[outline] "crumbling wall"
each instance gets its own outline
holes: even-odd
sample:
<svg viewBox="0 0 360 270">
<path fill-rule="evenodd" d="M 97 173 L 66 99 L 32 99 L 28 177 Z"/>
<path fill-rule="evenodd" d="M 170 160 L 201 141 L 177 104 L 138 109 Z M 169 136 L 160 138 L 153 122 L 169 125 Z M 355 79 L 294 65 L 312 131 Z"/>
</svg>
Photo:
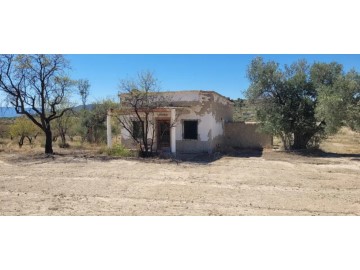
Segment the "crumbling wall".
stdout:
<svg viewBox="0 0 360 270">
<path fill-rule="evenodd" d="M 231 122 L 233 119 L 233 104 L 223 97 L 214 94 L 214 99 L 211 106 L 213 115 L 212 130 L 212 134 L 211 147 L 212 151 L 217 151 L 223 148 L 226 140 L 225 135 L 225 130 L 224 132 L 226 122 Z"/>
<path fill-rule="evenodd" d="M 263 133 L 259 131 L 259 124 L 257 123 L 233 122 L 229 122 L 225 124 L 225 145 L 228 147 L 233 147 L 246 148 L 257 149 L 268 148 L 272 147 L 273 143 L 273 136 Z"/>
<path fill-rule="evenodd" d="M 176 148 L 178 152 L 212 152 L 224 145 L 224 123 L 232 120 L 232 105 L 229 100 L 213 92 L 202 91 L 198 93 L 199 97 L 196 101 L 187 102 L 187 108 L 177 111 L 178 116 L 177 120 L 178 120 L 176 127 Z M 198 120 L 198 140 L 183 140 L 183 120 Z M 189 99 L 184 95 L 183 93 L 184 99 Z"/>
</svg>

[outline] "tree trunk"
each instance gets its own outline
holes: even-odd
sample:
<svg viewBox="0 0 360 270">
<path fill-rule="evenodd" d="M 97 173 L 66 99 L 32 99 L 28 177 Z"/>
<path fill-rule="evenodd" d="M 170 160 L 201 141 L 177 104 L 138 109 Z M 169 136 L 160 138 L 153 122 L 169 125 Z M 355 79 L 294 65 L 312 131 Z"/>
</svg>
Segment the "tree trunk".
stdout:
<svg viewBox="0 0 360 270">
<path fill-rule="evenodd" d="M 66 138 L 64 134 L 61 134 L 61 145 L 64 146 L 66 145 Z"/>
<path fill-rule="evenodd" d="M 93 127 L 89 127 L 87 131 L 87 135 L 86 136 L 87 140 L 89 143 L 93 143 L 94 141 L 94 131 Z"/>
<path fill-rule="evenodd" d="M 28 136 L 26 136 L 30 144 L 32 144 L 32 137 Z"/>
<path fill-rule="evenodd" d="M 45 146 L 45 154 L 53 154 L 52 143 L 52 133 L 50 128 L 48 129 L 46 129 L 45 132 L 46 139 Z"/>
<path fill-rule="evenodd" d="M 18 143 L 20 149 L 23 145 L 25 136 L 24 138 L 24 136 L 21 136 Z"/>
<path fill-rule="evenodd" d="M 65 147 L 66 143 L 66 132 L 63 131 L 65 130 L 61 130 L 60 132 L 61 144 L 62 147 Z"/>
<path fill-rule="evenodd" d="M 284 134 L 280 133 L 280 138 L 282 142 L 284 150 L 288 150 L 288 146 L 286 140 L 286 136 Z"/>
<path fill-rule="evenodd" d="M 309 139 L 309 135 L 307 134 L 294 133 L 294 142 L 291 148 L 294 150 L 299 150 L 308 148 L 307 147 L 307 143 L 308 145 L 309 140 L 311 137 Z"/>
</svg>

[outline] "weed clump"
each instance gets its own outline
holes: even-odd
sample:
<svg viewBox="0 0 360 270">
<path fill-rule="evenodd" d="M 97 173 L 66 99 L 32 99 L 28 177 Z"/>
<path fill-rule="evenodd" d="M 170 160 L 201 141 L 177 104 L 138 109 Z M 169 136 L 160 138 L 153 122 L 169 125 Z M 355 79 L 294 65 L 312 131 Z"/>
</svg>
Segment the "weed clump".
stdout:
<svg viewBox="0 0 360 270">
<path fill-rule="evenodd" d="M 111 148 L 106 148 L 105 151 L 101 151 L 104 152 L 109 156 L 124 157 L 132 157 L 133 155 L 133 154 L 130 150 L 125 148 L 124 146 L 120 144 L 116 144 Z"/>
</svg>

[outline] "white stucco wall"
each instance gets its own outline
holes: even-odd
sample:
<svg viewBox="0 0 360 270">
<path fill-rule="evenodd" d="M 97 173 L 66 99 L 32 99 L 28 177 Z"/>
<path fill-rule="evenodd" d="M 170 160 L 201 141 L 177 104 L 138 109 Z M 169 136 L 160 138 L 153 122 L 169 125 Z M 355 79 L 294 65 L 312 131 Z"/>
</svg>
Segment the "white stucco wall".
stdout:
<svg viewBox="0 0 360 270">
<path fill-rule="evenodd" d="M 154 113 L 154 116 L 151 115 L 149 118 L 149 121 L 154 121 L 153 116 L 155 119 L 160 118 L 169 118 L 170 120 L 171 113 L 170 115 L 170 111 L 168 112 Z M 123 139 L 131 139 L 131 135 L 130 134 L 126 129 L 122 127 L 121 130 L 121 135 Z M 157 128 L 150 124 L 149 125 L 148 139 L 151 139 L 152 137 L 153 128 Z M 129 118 L 135 120 L 133 121 L 138 121 L 138 118 L 134 116 L 134 117 Z M 156 132 L 155 135 L 156 137 Z M 140 115 L 141 117 L 141 114 Z"/>
</svg>

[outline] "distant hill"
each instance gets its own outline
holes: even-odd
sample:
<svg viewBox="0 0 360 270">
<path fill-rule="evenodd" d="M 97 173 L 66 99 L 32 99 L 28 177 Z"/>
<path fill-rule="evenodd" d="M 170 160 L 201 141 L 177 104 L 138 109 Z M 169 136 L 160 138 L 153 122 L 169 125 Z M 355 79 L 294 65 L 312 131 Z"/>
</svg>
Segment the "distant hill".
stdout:
<svg viewBox="0 0 360 270">
<path fill-rule="evenodd" d="M 93 110 L 95 106 L 95 104 L 89 104 L 85 106 L 85 109 L 88 110 Z M 75 112 L 76 111 L 79 111 L 83 109 L 83 105 L 81 105 L 74 107 Z"/>
<path fill-rule="evenodd" d="M 16 113 L 15 109 L 12 107 L 0 107 L 0 118 L 12 118 L 21 116 L 21 115 Z M 86 109 L 88 110 L 92 110 L 94 106 L 94 104 L 88 104 L 90 105 L 86 105 Z M 74 108 L 75 111 L 79 111 L 83 109 L 83 107 L 84 106 L 80 105 Z"/>
<path fill-rule="evenodd" d="M 256 113 L 255 106 L 248 101 L 249 100 L 241 99 L 236 99 L 238 100 L 234 100 L 234 111 L 233 120 L 236 121 L 247 121 L 251 122 L 256 121 Z"/>
<path fill-rule="evenodd" d="M 11 118 L 20 116 L 16 113 L 16 112 L 14 108 L 8 107 L 0 107 L 0 118 Z"/>
</svg>

